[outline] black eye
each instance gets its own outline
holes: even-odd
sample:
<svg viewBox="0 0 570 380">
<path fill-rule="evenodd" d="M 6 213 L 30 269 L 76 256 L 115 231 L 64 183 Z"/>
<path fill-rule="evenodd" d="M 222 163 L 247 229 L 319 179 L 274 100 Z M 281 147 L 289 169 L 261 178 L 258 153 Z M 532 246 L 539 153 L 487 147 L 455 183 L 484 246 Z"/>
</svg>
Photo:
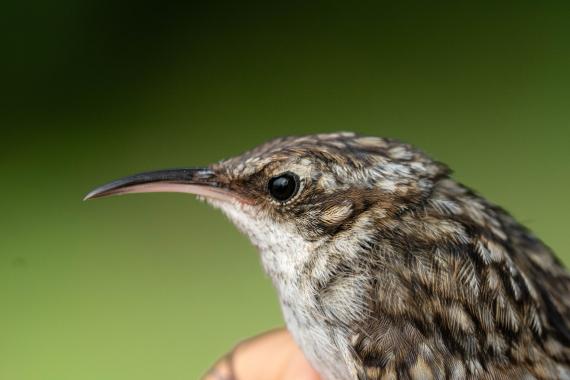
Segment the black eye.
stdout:
<svg viewBox="0 0 570 380">
<path fill-rule="evenodd" d="M 268 183 L 268 188 L 269 192 L 273 198 L 281 202 L 286 201 L 292 198 L 297 192 L 299 188 L 299 180 L 298 176 L 290 172 L 286 172 L 270 179 Z"/>
</svg>

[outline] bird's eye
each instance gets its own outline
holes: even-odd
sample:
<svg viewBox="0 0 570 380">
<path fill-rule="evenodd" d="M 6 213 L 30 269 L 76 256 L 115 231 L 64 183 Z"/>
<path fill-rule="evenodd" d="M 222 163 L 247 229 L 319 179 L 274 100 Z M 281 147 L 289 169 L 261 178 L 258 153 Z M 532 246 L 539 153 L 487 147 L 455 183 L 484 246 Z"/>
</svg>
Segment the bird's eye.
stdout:
<svg viewBox="0 0 570 380">
<path fill-rule="evenodd" d="M 268 190 L 271 196 L 278 201 L 284 202 L 292 198 L 297 192 L 299 188 L 299 177 L 295 174 L 290 172 L 286 172 L 281 174 L 270 179 L 268 183 Z"/>
</svg>

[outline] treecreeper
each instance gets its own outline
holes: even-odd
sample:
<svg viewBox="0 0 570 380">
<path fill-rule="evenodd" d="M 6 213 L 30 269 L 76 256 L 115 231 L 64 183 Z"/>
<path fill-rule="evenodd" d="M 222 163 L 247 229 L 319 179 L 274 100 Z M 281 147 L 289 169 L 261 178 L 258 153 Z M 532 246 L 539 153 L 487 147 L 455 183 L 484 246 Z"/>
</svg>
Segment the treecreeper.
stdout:
<svg viewBox="0 0 570 380">
<path fill-rule="evenodd" d="M 392 139 L 362 136 L 349 132 L 274 139 L 243 154 L 202 168 L 174 169 L 139 174 L 115 181 L 89 192 L 85 199 L 137 192 L 191 192 L 225 213 L 259 250 L 262 265 L 275 286 L 288 330 L 311 364 L 324 380 L 430 379 L 570 379 L 570 275 L 548 247 L 501 208 L 452 178 L 448 167 L 410 145 Z"/>
</svg>

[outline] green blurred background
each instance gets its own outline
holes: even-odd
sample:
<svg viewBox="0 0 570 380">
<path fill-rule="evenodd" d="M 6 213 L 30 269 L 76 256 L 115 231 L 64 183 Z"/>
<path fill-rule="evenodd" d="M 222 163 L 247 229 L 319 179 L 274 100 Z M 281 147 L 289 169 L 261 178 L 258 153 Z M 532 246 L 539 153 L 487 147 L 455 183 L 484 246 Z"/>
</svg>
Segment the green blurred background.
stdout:
<svg viewBox="0 0 570 380">
<path fill-rule="evenodd" d="M 149 169 L 206 164 L 233 155 L 275 136 L 341 130 L 400 138 L 418 145 L 454 168 L 458 177 L 513 213 L 546 241 L 566 263 L 570 262 L 569 206 L 570 74 L 570 2 L 531 2 L 459 4 L 327 3 L 192 3 L 137 1 L 24 1 L 2 6 L 2 81 L 0 170 L 0 380 L 56 380 L 195 379 L 237 340 L 283 324 L 270 281 L 263 275 L 254 248 L 219 213 L 185 195 L 140 195 L 83 203 L 80 198 L 93 187 L 114 178 Z"/>
</svg>

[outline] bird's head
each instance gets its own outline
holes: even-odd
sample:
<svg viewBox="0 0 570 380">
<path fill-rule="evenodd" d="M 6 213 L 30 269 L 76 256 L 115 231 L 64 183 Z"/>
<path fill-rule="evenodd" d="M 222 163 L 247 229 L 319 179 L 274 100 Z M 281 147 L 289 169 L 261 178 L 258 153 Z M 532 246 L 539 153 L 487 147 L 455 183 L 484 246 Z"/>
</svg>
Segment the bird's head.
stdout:
<svg viewBox="0 0 570 380">
<path fill-rule="evenodd" d="M 409 145 L 388 139 L 361 136 L 350 133 L 336 133 L 295 137 L 277 138 L 239 156 L 213 164 L 205 168 L 175 169 L 144 173 L 120 179 L 95 189 L 85 197 L 89 199 L 121 194 L 149 192 L 183 192 L 197 195 L 225 212 L 238 228 L 247 234 L 255 245 L 263 252 L 269 252 L 274 260 L 287 260 L 287 263 L 274 263 L 281 267 L 306 261 L 307 257 L 295 259 L 289 256 L 307 251 L 307 247 L 329 241 L 340 233 L 348 233 L 356 225 L 384 219 L 388 221 L 407 209 L 420 203 L 429 195 L 435 181 L 448 174 L 448 169 Z"/>
</svg>

